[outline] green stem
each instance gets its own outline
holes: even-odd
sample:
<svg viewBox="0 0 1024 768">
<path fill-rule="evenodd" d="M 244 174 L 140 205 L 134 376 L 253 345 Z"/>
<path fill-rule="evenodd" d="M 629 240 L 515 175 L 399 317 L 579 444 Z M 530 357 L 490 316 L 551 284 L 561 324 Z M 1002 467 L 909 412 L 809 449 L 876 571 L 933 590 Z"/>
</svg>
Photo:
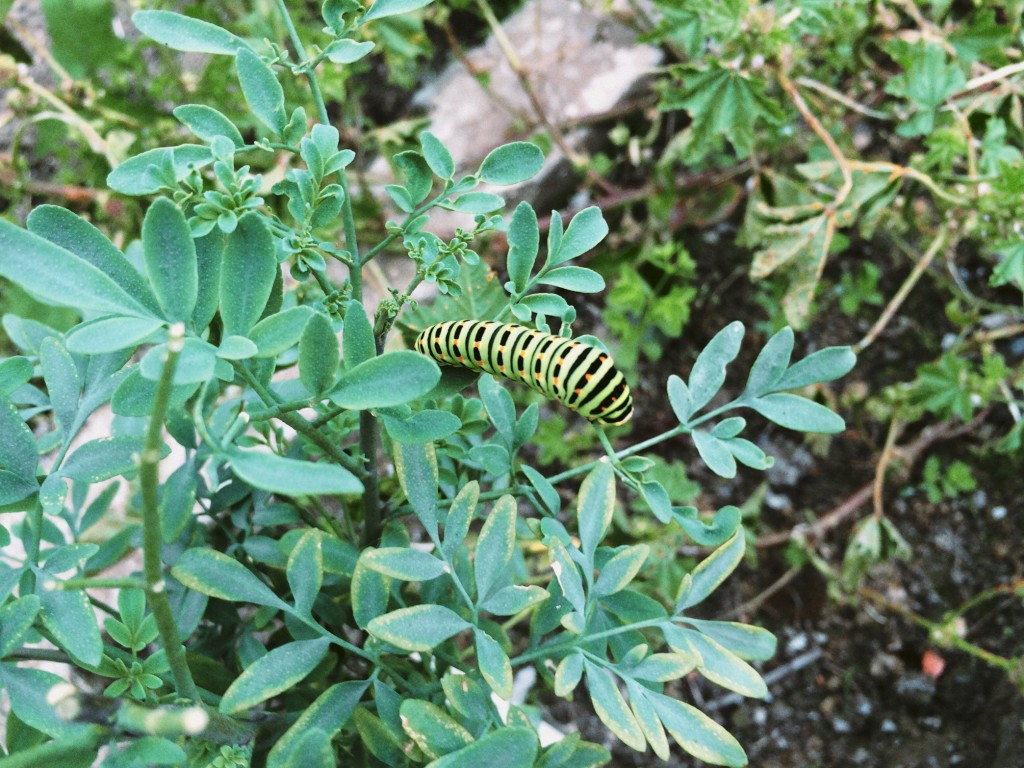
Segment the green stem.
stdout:
<svg viewBox="0 0 1024 768">
<path fill-rule="evenodd" d="M 634 623 L 594 633 L 589 633 L 581 637 L 545 645 L 523 653 L 511 660 L 513 666 L 525 664 L 539 658 L 555 658 L 572 650 L 579 644 L 584 643 L 590 644 L 594 640 L 643 629 L 656 627 L 666 622 L 666 618 L 659 618 Z"/>
<path fill-rule="evenodd" d="M 161 525 L 158 494 L 163 426 L 170 400 L 175 367 L 184 343 L 184 325 L 178 322 L 171 327 L 167 345 L 167 355 L 155 395 L 140 463 L 139 478 L 142 501 L 144 578 L 152 611 L 174 680 L 178 696 L 197 703 L 201 701 L 199 692 L 188 667 L 170 602 L 167 596 L 163 574 Z"/>
<path fill-rule="evenodd" d="M 355 473 L 362 478 L 365 473 L 363 469 L 357 461 L 346 454 L 312 427 L 308 422 L 296 413 L 284 412 L 279 415 L 280 420 L 317 446 L 328 456 L 342 466 Z M 274 407 L 280 404 L 276 396 L 267 388 L 243 365 L 236 362 L 234 366 L 236 371 L 245 379 L 248 384 L 268 406 Z"/>
</svg>

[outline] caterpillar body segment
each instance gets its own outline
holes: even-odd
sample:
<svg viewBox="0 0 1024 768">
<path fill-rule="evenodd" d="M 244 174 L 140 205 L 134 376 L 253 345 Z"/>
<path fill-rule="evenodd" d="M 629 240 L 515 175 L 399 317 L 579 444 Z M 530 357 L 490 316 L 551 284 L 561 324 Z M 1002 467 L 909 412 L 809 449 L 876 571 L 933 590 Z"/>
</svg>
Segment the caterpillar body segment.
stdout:
<svg viewBox="0 0 1024 768">
<path fill-rule="evenodd" d="M 424 329 L 416 339 L 415 349 L 441 363 L 484 371 L 522 383 L 578 412 L 589 420 L 606 425 L 620 425 L 632 417 L 632 397 L 625 379 L 608 354 L 590 345 L 513 324 L 484 321 L 461 320 L 443 322 Z"/>
</svg>

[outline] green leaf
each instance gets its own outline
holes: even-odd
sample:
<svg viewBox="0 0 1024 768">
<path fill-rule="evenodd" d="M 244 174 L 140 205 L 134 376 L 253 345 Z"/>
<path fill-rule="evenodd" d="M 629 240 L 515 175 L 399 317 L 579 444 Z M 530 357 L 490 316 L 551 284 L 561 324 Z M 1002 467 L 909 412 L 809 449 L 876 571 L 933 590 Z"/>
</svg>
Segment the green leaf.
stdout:
<svg viewBox="0 0 1024 768">
<path fill-rule="evenodd" d="M 454 559 L 468 532 L 470 525 L 475 517 L 479 494 L 479 483 L 473 479 L 461 488 L 449 509 L 444 525 L 444 533 L 442 541 L 442 551 L 448 560 Z"/>
<path fill-rule="evenodd" d="M 212 321 L 218 309 L 220 284 L 220 275 L 225 239 L 222 232 L 217 228 L 194 241 L 197 253 L 198 285 L 197 301 L 192 320 L 196 332 L 201 333 Z"/>
<path fill-rule="evenodd" d="M 477 627 L 474 632 L 478 668 L 487 685 L 501 698 L 508 699 L 512 697 L 513 677 L 511 663 L 499 644 L 491 636 Z"/>
<path fill-rule="evenodd" d="M 148 274 L 166 319 L 172 322 L 184 322 L 189 320 L 195 307 L 198 293 L 198 271 L 195 245 L 185 217 L 179 208 L 167 198 L 158 198 L 150 207 L 145 217 L 142 228 L 142 244 Z"/>
<path fill-rule="evenodd" d="M 243 147 L 245 143 L 241 134 L 233 122 L 219 111 L 211 107 L 200 104 L 190 104 L 177 106 L 173 111 L 174 116 L 196 136 L 205 142 L 209 142 L 218 136 L 227 137 L 237 149 Z"/>
<path fill-rule="evenodd" d="M 445 756 L 431 763 L 429 768 L 479 768 L 483 766 L 490 768 L 532 768 L 535 764 L 539 747 L 537 736 L 532 728 L 506 727 L 488 733 L 468 746 Z"/>
<path fill-rule="evenodd" d="M 505 200 L 498 195 L 486 192 L 469 192 L 459 196 L 455 199 L 442 203 L 441 207 L 457 212 L 471 214 L 487 214 L 502 209 L 505 205 Z"/>
<path fill-rule="evenodd" d="M 175 50 L 204 53 L 235 55 L 238 51 L 249 48 L 244 41 L 225 29 L 207 22 L 167 11 L 138 11 L 132 15 L 133 24 L 145 35 Z"/>
<path fill-rule="evenodd" d="M 35 484 L 35 472 L 38 462 L 38 453 L 32 432 L 21 417 L 16 408 L 6 396 L 0 396 L 0 467 L 8 469 L 22 479 Z"/>
<path fill-rule="evenodd" d="M 217 349 L 216 355 L 219 359 L 228 360 L 242 360 L 252 358 L 258 355 L 259 350 L 255 343 L 248 338 L 240 336 L 227 336 L 222 339 L 220 345 Z"/>
<path fill-rule="evenodd" d="M 339 39 L 333 41 L 324 49 L 324 53 L 330 61 L 336 64 L 348 64 L 353 63 L 367 56 L 373 49 L 375 44 L 370 41 L 359 42 L 349 39 Z"/>
<path fill-rule="evenodd" d="M 696 667 L 697 659 L 696 654 L 688 653 L 675 652 L 671 653 L 656 653 L 646 657 L 638 664 L 630 670 L 630 676 L 637 679 L 663 683 L 679 679 L 690 673 Z"/>
<path fill-rule="evenodd" d="M 698 655 L 697 667 L 703 676 L 715 683 L 747 697 L 762 698 L 768 693 L 766 684 L 760 675 L 747 663 L 707 636 L 685 628 L 680 628 L 691 649 Z"/>
<path fill-rule="evenodd" d="M 769 631 L 760 627 L 734 622 L 700 620 L 687 618 L 688 623 L 738 657 L 748 660 L 767 660 L 775 654 L 777 643 L 776 637 Z"/>
<path fill-rule="evenodd" d="M 118 753 L 118 762 L 130 766 L 144 765 L 148 767 L 160 765 L 178 766 L 183 764 L 187 759 L 186 753 L 179 745 L 167 738 L 151 736 L 143 736 L 132 741 Z"/>
<path fill-rule="evenodd" d="M 399 547 L 383 547 L 378 549 L 366 549 L 359 558 L 369 568 L 386 575 L 404 581 L 428 581 L 445 574 L 448 570 L 447 564 L 429 553 L 414 549 Z"/>
<path fill-rule="evenodd" d="M 700 603 L 722 584 L 742 560 L 746 540 L 742 530 L 738 530 L 731 538 L 700 563 L 691 573 L 688 587 L 678 597 L 673 612 L 678 613 Z"/>
<path fill-rule="evenodd" d="M 637 751 L 646 749 L 646 739 L 638 722 L 618 689 L 610 672 L 585 659 L 584 666 L 586 671 L 589 694 L 598 718 L 624 743 Z"/>
<path fill-rule="evenodd" d="M 736 476 L 737 468 L 735 459 L 724 440 L 718 438 L 702 430 L 695 430 L 691 436 L 701 458 L 708 467 L 716 474 L 725 478 L 732 478 Z"/>
<path fill-rule="evenodd" d="M 68 350 L 78 354 L 96 355 L 134 347 L 149 339 L 158 330 L 164 326 L 164 321 L 158 318 L 142 318 L 110 315 L 76 325 L 66 336 Z"/>
<path fill-rule="evenodd" d="M 996 244 L 994 248 L 995 253 L 1002 255 L 1002 259 L 995 267 L 988 283 L 993 286 L 999 286 L 1011 284 L 1024 292 L 1024 242 L 1019 237 Z"/>
<path fill-rule="evenodd" d="M 331 642 L 327 637 L 318 639 L 292 642 L 274 649 L 251 664 L 235 680 L 224 694 L 218 707 L 225 715 L 238 713 L 287 690 L 294 687 L 316 667 L 326 654 Z"/>
<path fill-rule="evenodd" d="M 457 432 L 462 427 L 462 421 L 450 411 L 426 410 L 413 413 L 405 418 L 398 418 L 383 412 L 379 414 L 390 437 L 399 443 L 408 444 L 420 444 L 439 441 Z"/>
<path fill-rule="evenodd" d="M 749 402 L 750 407 L 774 423 L 787 428 L 805 432 L 826 433 L 837 433 L 846 429 L 844 420 L 825 406 L 808 399 L 791 394 L 782 393 L 766 395 Z"/>
<path fill-rule="evenodd" d="M 413 205 L 418 205 L 429 195 L 433 182 L 433 175 L 424 157 L 418 152 L 410 150 L 393 155 L 393 162 L 402 172 L 406 180 L 405 188 L 409 194 Z"/>
<path fill-rule="evenodd" d="M 649 555 L 650 548 L 644 543 L 627 547 L 612 557 L 601 570 L 594 586 L 594 592 L 598 595 L 609 595 L 621 591 L 634 579 Z"/>
<path fill-rule="evenodd" d="M 814 383 L 832 381 L 848 373 L 856 364 L 856 356 L 849 347 L 829 347 L 817 351 L 792 365 L 775 384 L 773 391 L 782 391 L 800 388 Z"/>
<path fill-rule="evenodd" d="M 449 638 L 472 626 L 450 609 L 439 605 L 419 605 L 407 608 L 403 608 L 373 619 L 366 626 L 367 631 L 382 640 L 404 650 L 412 652 L 424 652 L 429 651 Z"/>
<path fill-rule="evenodd" d="M 184 586 L 202 594 L 228 601 L 253 603 L 279 609 L 290 610 L 289 606 L 255 575 L 236 560 L 225 554 L 211 549 L 189 549 L 182 554 L 172 569 L 172 575 Z"/>
<path fill-rule="evenodd" d="M 668 760 L 670 756 L 670 746 L 659 716 L 648 696 L 648 689 L 635 681 L 627 678 L 625 682 L 630 701 L 630 707 L 645 737 L 655 754 L 662 760 Z"/>
<path fill-rule="evenodd" d="M 477 593 L 479 599 L 486 599 L 496 587 L 504 586 L 506 581 L 506 572 L 515 547 L 516 501 L 511 495 L 504 495 L 495 504 L 485 522 L 478 539 L 474 561 Z"/>
<path fill-rule="evenodd" d="M 477 175 L 482 182 L 505 186 L 516 184 L 534 177 L 540 170 L 544 161 L 543 152 L 534 144 L 527 142 L 514 142 L 496 148 L 487 155 L 481 164 Z"/>
<path fill-rule="evenodd" d="M 395 466 L 401 487 L 415 510 L 417 516 L 428 532 L 432 539 L 436 539 L 437 529 L 437 492 L 439 479 L 436 455 L 432 444 L 414 445 L 397 444 L 395 452 Z"/>
<path fill-rule="evenodd" d="M 663 523 L 668 523 L 672 516 L 673 511 L 671 498 L 661 481 L 643 481 L 640 485 L 639 490 L 644 501 L 658 520 Z"/>
<path fill-rule="evenodd" d="M 440 369 L 431 359 L 410 350 L 403 350 L 385 354 L 365 361 L 344 373 L 336 387 L 327 395 L 335 404 L 343 408 L 359 410 L 401 405 L 423 396 L 433 388 L 440 378 Z"/>
<path fill-rule="evenodd" d="M 54 674 L 42 670 L 19 667 L 13 664 L 0 664 L 0 686 L 7 694 L 11 710 L 21 722 L 56 739 L 70 734 L 75 726 L 63 721 L 46 699 L 48 693 L 53 686 L 66 681 Z M 11 720 L 8 719 L 7 744 L 11 747 Z"/>
<path fill-rule="evenodd" d="M 78 447 L 61 465 L 60 472 L 63 476 L 91 484 L 129 473 L 137 469 L 140 456 L 144 447 L 144 437 L 129 435 L 121 435 L 93 440 Z M 161 457 L 166 457 L 169 453 L 169 448 L 162 446 Z"/>
<path fill-rule="evenodd" d="M 98 269 L 109 277 L 129 295 L 145 307 L 155 316 L 160 315 L 160 306 L 147 280 L 102 232 L 85 220 L 64 208 L 52 205 L 41 205 L 28 214 L 27 225 L 29 231 L 69 251 Z"/>
<path fill-rule="evenodd" d="M 433 134 L 428 131 L 424 131 L 419 134 L 419 139 L 423 155 L 432 172 L 439 177 L 446 180 L 451 179 L 455 171 L 455 166 L 453 158 L 442 142 Z"/>
<path fill-rule="evenodd" d="M 406 764 L 406 755 L 403 749 L 406 745 L 405 741 L 396 729 L 385 724 L 382 719 L 372 714 L 362 707 L 357 707 L 354 713 L 354 721 L 360 740 L 367 750 L 385 766 L 400 766 Z"/>
<path fill-rule="evenodd" d="M 349 304 L 345 314 L 343 332 L 343 345 L 344 361 L 346 369 L 350 369 L 376 356 L 376 348 L 373 329 L 362 304 L 354 300 Z"/>
<path fill-rule="evenodd" d="M 776 391 L 778 382 L 788 367 L 794 344 L 794 335 L 792 329 L 787 326 L 783 328 L 771 337 L 762 349 L 750 370 L 744 393 L 755 397 L 767 392 Z"/>
<path fill-rule="evenodd" d="M 173 171 L 175 181 L 180 181 L 194 169 L 200 169 L 214 161 L 210 148 L 204 145 L 191 145 L 187 144 L 174 147 L 163 147 L 147 151 L 126 160 L 107 175 L 107 185 L 115 191 L 129 195 L 145 195 L 157 193 L 168 181 L 163 178 L 163 168 L 170 167 Z"/>
<path fill-rule="evenodd" d="M 947 53 L 939 43 L 925 40 L 914 43 L 899 41 L 891 48 L 892 54 L 903 67 L 904 72 L 889 79 L 885 87 L 886 93 L 906 98 L 922 110 L 915 119 L 905 120 L 897 127 L 897 133 L 902 136 L 915 136 L 930 133 L 934 126 L 934 111 L 943 105 L 948 97 L 961 90 L 966 82 L 963 72 L 956 62 L 947 61 Z"/>
<path fill-rule="evenodd" d="M 72 78 L 83 81 L 95 76 L 100 68 L 109 67 L 111 62 L 123 52 L 126 43 L 114 34 L 114 3 L 109 0 L 92 0 L 88 2 L 67 3 L 60 0 L 43 0 L 40 4 L 46 19 L 46 31 L 50 39 L 49 46 L 53 56 Z M 5 41 L 5 50 L 10 45 Z"/>
<path fill-rule="evenodd" d="M 157 381 L 144 378 L 137 365 L 129 368 L 114 391 L 111 400 L 111 408 L 115 414 L 124 416 L 145 417 L 152 412 L 157 386 Z M 199 384 L 173 386 L 170 401 L 172 407 L 182 406 L 196 390 Z"/>
<path fill-rule="evenodd" d="M 85 666 L 97 666 L 100 662 L 103 650 L 103 643 L 92 606 L 84 590 L 48 590 L 44 581 L 36 591 L 41 602 L 39 617 L 57 644 Z"/>
<path fill-rule="evenodd" d="M 287 579 L 292 592 L 295 609 L 299 614 L 308 615 L 323 583 L 323 557 L 320 532 L 309 530 L 304 533 L 290 553 L 286 570 Z"/>
<path fill-rule="evenodd" d="M 556 294 L 548 293 L 535 293 L 526 296 L 519 302 L 518 306 L 525 307 L 535 314 L 561 318 L 570 308 L 568 304 L 564 298 Z"/>
<path fill-rule="evenodd" d="M 536 213 L 531 205 L 524 201 L 517 206 L 510 220 L 507 237 L 508 251 L 506 269 L 517 293 L 525 291 L 538 254 L 539 244 L 539 231 Z"/>
<path fill-rule="evenodd" d="M 516 419 L 515 406 L 510 394 L 491 376 L 485 376 L 480 379 L 478 386 L 480 396 L 489 417 L 506 445 L 510 445 L 513 441 Z"/>
<path fill-rule="evenodd" d="M 578 524 L 582 551 L 590 563 L 593 563 L 593 557 L 611 522 L 615 501 L 615 485 L 614 476 L 610 463 L 603 458 L 586 477 L 581 485 L 577 508 Z"/>
<path fill-rule="evenodd" d="M 270 751 L 267 760 L 267 768 L 283 768 L 295 757 L 303 758 L 304 754 L 299 748 L 303 734 L 314 729 L 324 732 L 329 739 L 337 734 L 350 718 L 356 706 L 368 687 L 368 681 L 349 681 L 333 685 L 317 697 L 313 703 L 305 708 L 297 721 L 279 738 Z"/>
<path fill-rule="evenodd" d="M 206 382 L 214 377 L 217 363 L 216 348 L 201 339 L 187 335 L 175 367 L 173 381 L 176 386 L 182 386 Z M 159 381 L 163 376 L 168 354 L 167 343 L 162 343 L 150 348 L 143 357 L 138 370 L 142 376 L 154 382 Z"/>
<path fill-rule="evenodd" d="M 362 492 L 363 487 L 359 479 L 348 470 L 336 465 L 287 458 L 264 451 L 233 448 L 225 453 L 237 475 L 252 486 L 267 491 L 292 496 L 334 494 L 356 494 Z"/>
<path fill-rule="evenodd" d="M 5 657 L 12 650 L 22 644 L 26 635 L 34 622 L 41 609 L 41 602 L 39 597 L 35 595 L 27 595 L 16 599 L 0 607 L 0 658 Z"/>
<path fill-rule="evenodd" d="M 34 364 L 25 356 L 15 356 L 0 359 L 0 395 L 7 396 L 28 382 L 34 376 Z"/>
<path fill-rule="evenodd" d="M 582 578 L 578 568 L 562 542 L 553 536 L 548 543 L 549 553 L 551 560 L 551 568 L 564 595 L 577 614 L 584 614 L 586 605 Z"/>
<path fill-rule="evenodd" d="M 0 276 L 19 285 L 35 297 L 58 306 L 69 306 L 79 312 L 86 311 L 144 317 L 152 317 L 153 313 L 101 270 L 61 247 L 16 226 L 5 220 L 0 220 L 0 253 L 5 254 L 0 261 Z"/>
<path fill-rule="evenodd" d="M 352 610 L 356 625 L 365 630 L 369 621 L 383 615 L 387 608 L 391 582 L 390 578 L 371 569 L 360 559 L 354 569 L 351 586 Z"/>
<path fill-rule="evenodd" d="M 692 399 L 688 388 L 681 378 L 673 374 L 668 378 L 667 391 L 670 403 L 674 413 L 680 424 L 686 424 L 691 417 L 695 409 L 693 408 Z"/>
<path fill-rule="evenodd" d="M 369 11 L 364 14 L 360 21 L 361 24 L 370 21 L 390 16 L 402 14 L 424 7 L 432 2 L 432 0 L 375 0 Z"/>
<path fill-rule="evenodd" d="M 605 237 L 609 231 L 600 208 L 592 206 L 579 212 L 573 217 L 561 238 L 557 250 L 553 252 L 549 251 L 547 259 L 548 265 L 553 266 L 561 264 L 579 256 L 597 246 Z"/>
<path fill-rule="evenodd" d="M 551 515 L 557 515 L 561 507 L 561 500 L 559 495 L 550 481 L 536 470 L 526 464 L 522 464 L 520 468 L 533 487 L 537 492 L 541 500 Z"/>
<path fill-rule="evenodd" d="M 40 364 L 54 413 L 61 427 L 65 441 L 73 437 L 72 430 L 76 429 L 76 417 L 79 410 L 82 386 L 78 368 L 70 354 L 58 338 L 50 337 L 43 340 L 40 346 Z"/>
<path fill-rule="evenodd" d="M 693 120 L 689 128 L 689 151 L 685 154 L 689 159 L 698 160 L 719 147 L 723 138 L 731 143 L 739 159 L 747 158 L 754 149 L 757 122 L 763 121 L 773 124 L 778 123 L 782 113 L 775 101 L 765 93 L 764 82 L 748 76 L 738 68 L 715 63 L 701 71 L 691 67 L 677 67 L 675 73 L 680 81 L 680 85 L 664 90 L 659 107 L 663 110 L 686 109 Z"/>
<path fill-rule="evenodd" d="M 542 284 L 551 285 L 566 290 L 582 293 L 596 293 L 605 290 L 605 280 L 599 273 L 587 268 L 575 266 L 562 266 L 548 271 L 537 281 Z"/>
<path fill-rule="evenodd" d="M 256 54 L 246 47 L 237 51 L 236 66 L 238 78 L 246 101 L 252 109 L 253 115 L 278 137 L 284 133 L 288 120 L 285 109 L 283 88 L 271 68 Z"/>
<path fill-rule="evenodd" d="M 319 395 L 329 389 L 336 379 L 340 357 L 338 343 L 330 320 L 322 313 L 316 313 L 308 320 L 299 343 L 299 356 L 298 360 L 300 380 L 311 393 Z"/>
<path fill-rule="evenodd" d="M 724 728 L 702 712 L 694 707 L 664 695 L 652 692 L 647 696 L 654 705 L 665 728 L 682 749 L 701 760 L 712 764 L 739 767 L 747 764 L 747 758 L 741 746 Z"/>
<path fill-rule="evenodd" d="M 430 702 L 413 699 L 407 699 L 401 703 L 400 714 L 404 731 L 430 759 L 436 759 L 468 745 L 473 741 L 472 734 L 440 707 Z"/>
<path fill-rule="evenodd" d="M 691 370 L 688 386 L 691 398 L 692 412 L 696 412 L 708 404 L 724 383 L 726 374 L 726 366 L 736 358 L 744 335 L 744 325 L 738 321 L 734 321 L 717 333 L 700 353 Z"/>
<path fill-rule="evenodd" d="M 573 652 L 562 659 L 556 667 L 554 682 L 554 691 L 557 696 L 566 697 L 577 687 L 582 677 L 584 656 L 579 652 Z"/>
<path fill-rule="evenodd" d="M 308 321 L 316 313 L 309 307 L 304 305 L 290 308 L 283 311 L 270 315 L 257 323 L 248 334 L 248 338 L 257 345 L 259 357 L 276 357 L 297 344 Z"/>
<path fill-rule="evenodd" d="M 239 219 L 237 227 L 228 237 L 223 256 L 220 278 L 220 312 L 224 327 L 223 334 L 247 336 L 264 312 L 279 270 L 276 257 L 273 237 L 265 220 L 256 212 L 248 212 Z"/>
<path fill-rule="evenodd" d="M 509 585 L 495 591 L 478 604 L 478 608 L 500 616 L 513 616 L 546 599 L 550 595 L 544 588 L 534 585 Z"/>
</svg>

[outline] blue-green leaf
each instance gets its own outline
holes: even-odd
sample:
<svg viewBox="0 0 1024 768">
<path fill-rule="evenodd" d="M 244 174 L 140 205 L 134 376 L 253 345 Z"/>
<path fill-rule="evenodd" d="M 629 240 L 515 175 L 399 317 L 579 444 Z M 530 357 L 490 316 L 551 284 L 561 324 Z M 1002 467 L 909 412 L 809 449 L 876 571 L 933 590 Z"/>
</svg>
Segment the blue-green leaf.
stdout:
<svg viewBox="0 0 1024 768">
<path fill-rule="evenodd" d="M 158 198 L 150 207 L 145 217 L 142 228 L 142 243 L 147 270 L 166 319 L 172 322 L 184 322 L 189 320 L 195 307 L 198 293 L 198 272 L 196 250 L 192 235 L 184 215 L 178 207 L 167 198 Z"/>
<path fill-rule="evenodd" d="M 181 584 L 199 593 L 227 601 L 252 603 L 289 611 L 289 606 L 254 574 L 233 558 L 216 550 L 193 548 L 184 552 L 172 568 L 172 574 Z"/>
<path fill-rule="evenodd" d="M 677 613 L 701 602 L 723 583 L 742 560 L 746 540 L 742 530 L 738 530 L 729 540 L 701 562 L 690 574 L 689 586 L 678 596 L 674 611 Z"/>
<path fill-rule="evenodd" d="M 151 318 L 152 312 L 128 293 L 109 276 L 98 268 L 65 249 L 39 236 L 22 229 L 5 220 L 0 220 L 0 276 L 18 284 L 34 296 L 55 305 L 71 307 L 77 311 L 89 311 Z"/>
<path fill-rule="evenodd" d="M 403 14 L 423 7 L 429 4 L 433 0 L 375 0 L 373 4 L 370 8 L 363 16 L 359 23 L 365 23 L 369 21 L 395 15 Z"/>
<path fill-rule="evenodd" d="M 278 269 L 273 237 L 264 219 L 256 212 L 248 212 L 239 219 L 237 228 L 228 237 L 224 251 L 220 277 L 220 311 L 224 326 L 224 334 L 246 336 L 260 318 L 267 305 Z"/>
<path fill-rule="evenodd" d="M 784 427 L 805 432 L 828 433 L 836 433 L 845 430 L 845 422 L 840 416 L 824 406 L 806 398 L 791 394 L 781 393 L 765 395 L 749 402 L 750 407 L 773 422 Z"/>
<path fill-rule="evenodd" d="M 134 348 L 154 335 L 156 331 L 164 326 L 165 322 L 159 318 L 144 318 L 109 315 L 82 323 L 71 329 L 67 336 L 67 345 L 69 350 L 78 354 L 92 355 L 103 354 L 123 349 Z"/>
<path fill-rule="evenodd" d="M 360 559 L 368 568 L 403 581 L 429 581 L 446 573 L 448 569 L 444 562 L 429 553 L 414 549 L 401 547 L 384 547 L 377 549 L 366 549 Z"/>
<path fill-rule="evenodd" d="M 591 700 L 598 718 L 621 740 L 627 745 L 640 752 L 646 748 L 646 739 L 639 724 L 616 685 L 610 672 L 585 659 L 584 664 L 587 677 L 587 684 Z"/>
<path fill-rule="evenodd" d="M 794 344 L 794 335 L 792 329 L 788 326 L 783 328 L 771 337 L 762 349 L 750 370 L 744 393 L 755 397 L 767 392 L 775 391 L 779 381 L 789 364 Z"/>
<path fill-rule="evenodd" d="M 235 680 L 224 694 L 218 707 L 221 712 L 233 714 L 252 707 L 261 702 L 294 687 L 315 668 L 325 656 L 330 645 L 328 637 L 319 639 L 292 642 L 274 649 L 251 664 Z"/>
<path fill-rule="evenodd" d="M 399 648 L 412 652 L 424 652 L 429 651 L 452 636 L 472 626 L 452 610 L 441 605 L 419 605 L 400 609 L 374 619 L 368 623 L 366 629 L 373 635 Z"/>
<path fill-rule="evenodd" d="M 27 226 L 30 231 L 67 250 L 94 266 L 109 277 L 155 316 L 160 315 L 160 306 L 148 282 L 124 255 L 103 233 L 90 223 L 65 208 L 52 205 L 42 205 L 32 211 L 27 220 Z"/>
<path fill-rule="evenodd" d="M 334 403 L 344 408 L 357 410 L 401 405 L 423 396 L 433 388 L 440 378 L 440 369 L 431 359 L 410 350 L 404 350 L 389 353 L 365 361 L 344 373 L 336 387 L 328 395 Z"/>
<path fill-rule="evenodd" d="M 354 494 L 362 492 L 363 487 L 358 478 L 345 468 L 333 464 L 312 462 L 288 458 L 264 451 L 232 448 L 226 454 L 236 474 L 252 486 L 263 490 L 292 496 L 334 494 Z"/>
<path fill-rule="evenodd" d="M 243 137 L 233 122 L 219 111 L 206 105 L 198 104 L 188 104 L 176 107 L 173 111 L 174 116 L 194 134 L 203 141 L 209 142 L 218 136 L 225 136 L 233 143 L 236 148 L 244 147 Z"/>
<path fill-rule="evenodd" d="M 278 136 L 284 133 L 288 120 L 285 109 L 283 88 L 271 68 L 257 55 L 247 48 L 242 48 L 237 52 L 236 65 L 239 81 L 246 101 L 252 109 L 254 114 L 261 122 Z"/>
<path fill-rule="evenodd" d="M 531 205 L 524 201 L 517 206 L 511 218 L 507 235 L 508 253 L 506 269 L 517 293 L 522 293 L 526 289 L 539 250 L 539 231 L 536 213 Z"/>
<path fill-rule="evenodd" d="M 511 664 L 508 657 L 497 642 L 483 630 L 476 628 L 474 634 L 477 657 L 477 665 L 484 680 L 494 693 L 505 699 L 509 699 L 512 694 L 513 677 Z"/>
<path fill-rule="evenodd" d="M 167 11 L 139 11 L 132 15 L 132 20 L 136 27 L 147 36 L 175 50 L 204 53 L 233 55 L 248 47 L 243 40 L 227 30 L 208 22 Z"/>
<path fill-rule="evenodd" d="M 543 152 L 534 144 L 527 142 L 514 142 L 496 148 L 489 153 L 482 162 L 477 175 L 482 182 L 505 186 L 511 185 L 530 179 L 540 171 L 544 161 Z"/>
<path fill-rule="evenodd" d="M 495 587 L 505 586 L 507 568 L 510 562 L 515 545 L 516 501 L 511 495 L 504 495 L 495 504 L 484 524 L 477 542 L 475 557 L 475 576 L 478 599 L 486 599 Z"/>
<path fill-rule="evenodd" d="M 719 390 L 725 381 L 726 366 L 737 357 L 744 334 L 744 328 L 742 323 L 735 321 L 718 332 L 701 352 L 695 362 L 690 374 L 689 385 L 692 413 L 706 405 Z"/>
<path fill-rule="evenodd" d="M 577 257 L 590 250 L 600 243 L 608 233 L 608 226 L 599 207 L 592 206 L 579 212 L 573 217 L 561 238 L 556 252 L 548 254 L 548 263 L 552 266 L 558 265 Z"/>
</svg>

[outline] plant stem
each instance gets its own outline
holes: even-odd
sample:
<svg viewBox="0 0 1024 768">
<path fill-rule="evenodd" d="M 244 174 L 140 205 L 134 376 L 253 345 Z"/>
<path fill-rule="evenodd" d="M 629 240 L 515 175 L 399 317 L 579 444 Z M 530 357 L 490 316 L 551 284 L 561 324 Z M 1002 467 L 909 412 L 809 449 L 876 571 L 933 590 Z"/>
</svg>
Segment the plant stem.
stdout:
<svg viewBox="0 0 1024 768">
<path fill-rule="evenodd" d="M 144 576 L 148 597 L 179 697 L 200 703 L 200 694 L 188 667 L 172 609 L 166 591 L 161 553 L 162 541 L 158 492 L 163 426 L 169 404 L 175 368 L 184 343 L 184 324 L 176 323 L 170 329 L 167 347 L 167 355 L 157 388 L 146 434 L 139 472 L 143 523 L 143 554 Z"/>
</svg>

